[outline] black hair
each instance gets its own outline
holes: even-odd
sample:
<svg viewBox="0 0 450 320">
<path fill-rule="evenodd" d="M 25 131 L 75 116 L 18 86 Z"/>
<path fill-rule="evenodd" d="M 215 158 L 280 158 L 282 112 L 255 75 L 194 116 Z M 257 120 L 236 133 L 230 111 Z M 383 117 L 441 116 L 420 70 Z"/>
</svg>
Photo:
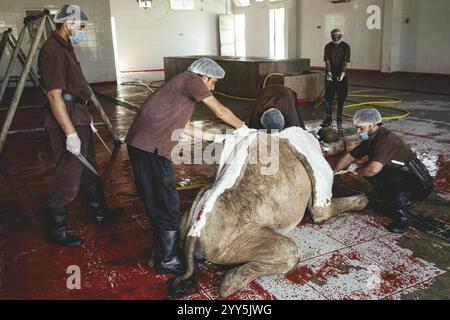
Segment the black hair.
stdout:
<svg viewBox="0 0 450 320">
<path fill-rule="evenodd" d="M 202 78 L 204 76 L 206 76 L 208 80 L 208 81 L 212 79 L 212 78 L 206 75 L 202 75 L 197 73 L 195 73 L 196 75 Z"/>
<path fill-rule="evenodd" d="M 65 23 L 56 23 L 55 26 L 56 26 L 56 30 L 58 30 L 62 28 L 64 24 Z"/>
</svg>

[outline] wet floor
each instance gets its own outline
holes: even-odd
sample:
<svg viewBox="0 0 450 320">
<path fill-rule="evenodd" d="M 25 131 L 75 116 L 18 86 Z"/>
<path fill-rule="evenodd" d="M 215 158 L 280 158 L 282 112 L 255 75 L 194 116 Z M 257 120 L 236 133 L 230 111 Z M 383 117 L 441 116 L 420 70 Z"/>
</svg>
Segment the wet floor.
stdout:
<svg viewBox="0 0 450 320">
<path fill-rule="evenodd" d="M 116 157 L 110 162 L 110 155 L 100 143 L 96 144 L 97 158 L 103 178 L 108 201 L 112 207 L 125 207 L 125 214 L 114 225 L 99 227 L 92 222 L 92 212 L 87 208 L 82 192 L 69 209 L 69 230 L 86 240 L 81 248 L 62 248 L 48 245 L 44 240 L 45 218 L 42 211 L 47 195 L 47 185 L 54 166 L 49 144 L 45 132 L 10 134 L 1 160 L 0 177 L 0 297 L 10 299 L 165 299 L 168 277 L 155 274 L 147 265 L 152 246 L 151 229 L 135 190 L 131 168 L 125 146 L 116 146 Z M 341 216 L 321 226 L 312 225 L 307 219 L 290 234 L 299 248 L 302 259 L 297 270 L 290 275 L 262 277 L 230 299 L 353 299 L 450 298 L 450 243 L 426 232 L 413 228 L 403 236 L 392 235 L 384 229 L 389 219 L 369 208 L 360 213 Z M 426 202 L 413 204 L 413 209 L 422 216 L 431 218 L 445 224 L 450 224 L 450 177 L 448 173 L 450 157 L 450 96 L 356 87 L 352 91 L 402 98 L 401 108 L 411 113 L 409 119 L 385 124 L 408 142 L 426 164 L 436 179 L 435 192 Z M 104 107 L 118 133 L 124 137 L 137 109 L 152 92 L 144 86 L 126 85 L 96 87 L 99 93 L 121 99 L 122 103 L 102 98 Z M 20 105 L 37 107 L 19 109 L 11 130 L 36 128 L 41 126 L 43 98 L 38 92 L 28 90 Z M 223 271 L 200 265 L 198 284 L 189 294 L 187 299 L 217 299 Z M 179 185 L 195 187 L 213 182 L 216 166 L 202 165 L 175 165 Z M 347 176 L 337 178 L 334 190 L 336 195 L 359 192 L 367 187 L 362 181 Z M 206 107 L 199 105 L 192 118 L 205 128 L 227 129 L 226 125 L 220 124 Z M 217 97 L 243 120 L 251 113 L 252 103 L 227 99 Z M 309 128 L 318 127 L 322 111 L 312 103 L 301 105 Z M 68 267 L 73 265 L 79 266 L 81 271 L 81 289 L 67 289 Z M 199 189 L 180 191 L 181 213 L 188 210 Z M 100 133 L 111 147 L 112 142 L 105 128 L 100 126 Z M 350 123 L 345 123 L 346 131 L 349 136 L 355 133 Z M 152 76 L 146 83 L 158 80 L 158 76 Z M 5 111 L 0 109 L 0 119 L 4 119 Z M 131 75 L 126 81 L 136 81 Z M 151 88 L 155 89 L 160 83 L 154 83 Z"/>
</svg>

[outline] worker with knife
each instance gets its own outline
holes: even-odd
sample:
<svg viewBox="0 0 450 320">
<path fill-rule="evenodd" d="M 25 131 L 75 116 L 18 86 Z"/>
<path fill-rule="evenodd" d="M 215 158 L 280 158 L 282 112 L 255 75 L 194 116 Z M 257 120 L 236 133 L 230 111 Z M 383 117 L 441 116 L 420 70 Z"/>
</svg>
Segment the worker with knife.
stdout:
<svg viewBox="0 0 450 320">
<path fill-rule="evenodd" d="M 64 246 L 73 247 L 82 245 L 82 239 L 74 235 L 69 234 L 66 230 L 67 207 L 76 197 L 81 186 L 86 193 L 88 203 L 95 213 L 94 221 L 98 224 L 104 224 L 110 222 L 120 214 L 122 209 L 111 210 L 107 207 L 101 180 L 98 174 L 98 168 L 95 158 L 92 118 L 88 110 L 90 99 L 90 91 L 88 85 L 76 56 L 72 45 L 80 43 L 85 37 L 85 26 L 88 16 L 76 5 L 65 5 L 58 10 L 53 18 L 57 28 L 41 48 L 38 61 L 38 66 L 42 84 L 46 92 L 50 108 L 46 110 L 44 125 L 48 133 L 56 164 L 56 170 L 49 183 L 49 199 L 47 205 L 48 230 L 47 239 L 50 243 Z"/>
<path fill-rule="evenodd" d="M 362 142 L 349 153 L 343 156 L 335 166 L 334 171 L 338 174 L 350 165 L 348 170 L 371 181 L 380 192 L 384 199 L 388 201 L 392 213 L 393 223 L 387 228 L 393 233 L 404 233 L 412 223 L 413 214 L 409 208 L 411 201 L 421 201 L 430 195 L 433 189 L 433 180 L 428 170 L 413 151 L 396 134 L 382 126 L 382 117 L 377 109 L 362 109 L 355 113 L 353 121 L 358 131 L 359 136 Z M 361 159 L 368 155 L 368 162 L 360 168 L 354 163 L 355 159 Z"/>
</svg>

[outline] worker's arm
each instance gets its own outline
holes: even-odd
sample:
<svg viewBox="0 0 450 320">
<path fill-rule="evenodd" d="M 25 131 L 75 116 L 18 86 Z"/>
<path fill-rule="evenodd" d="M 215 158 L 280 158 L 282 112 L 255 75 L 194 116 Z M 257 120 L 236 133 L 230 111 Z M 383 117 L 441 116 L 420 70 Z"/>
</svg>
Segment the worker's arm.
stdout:
<svg viewBox="0 0 450 320">
<path fill-rule="evenodd" d="M 47 97 L 50 103 L 51 109 L 55 118 L 60 125 L 66 136 L 70 134 L 77 132 L 74 127 L 68 114 L 66 106 L 64 101 L 62 97 L 62 89 L 53 89 L 47 93 Z"/>
<path fill-rule="evenodd" d="M 347 62 L 344 62 L 342 68 L 342 72 L 345 73 L 347 72 L 347 68 L 348 64 Z"/>
<path fill-rule="evenodd" d="M 356 173 L 359 175 L 366 177 L 373 177 L 380 173 L 383 168 L 383 165 L 380 163 L 376 161 L 372 161 L 362 168 L 356 169 Z"/>
<path fill-rule="evenodd" d="M 327 73 L 331 72 L 331 62 L 330 60 L 326 60 L 326 71 Z"/>
<path fill-rule="evenodd" d="M 217 117 L 224 122 L 228 124 L 237 129 L 238 129 L 244 126 L 244 122 L 234 115 L 230 110 L 217 100 L 214 96 L 211 96 L 203 100 L 205 104 L 215 115 Z"/>
<path fill-rule="evenodd" d="M 203 132 L 200 128 L 196 127 L 189 121 L 188 121 L 183 131 L 185 133 L 188 135 L 197 139 L 210 141 L 214 141 L 215 137 L 215 135 L 208 132 Z"/>
<path fill-rule="evenodd" d="M 342 157 L 334 167 L 334 171 L 337 172 L 338 172 L 348 167 L 355 159 L 356 158 L 353 158 L 349 152 Z"/>
</svg>

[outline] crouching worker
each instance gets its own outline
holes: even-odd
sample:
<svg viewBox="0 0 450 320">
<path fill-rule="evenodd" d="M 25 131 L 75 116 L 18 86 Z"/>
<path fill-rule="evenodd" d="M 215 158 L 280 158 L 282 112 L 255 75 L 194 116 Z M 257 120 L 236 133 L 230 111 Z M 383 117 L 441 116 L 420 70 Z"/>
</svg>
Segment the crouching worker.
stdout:
<svg viewBox="0 0 450 320">
<path fill-rule="evenodd" d="M 184 264 L 180 256 L 178 244 L 179 230 L 179 198 L 176 186 L 176 178 L 171 159 L 171 152 L 178 142 L 171 139 L 173 132 L 183 128 L 186 134 L 209 141 L 224 140 L 222 136 L 195 130 L 190 121 L 194 109 L 198 102 L 202 102 L 221 120 L 237 129 L 234 133 L 240 135 L 249 135 L 249 128 L 227 108 L 220 103 L 211 93 L 214 89 L 217 81 L 225 76 L 224 70 L 214 61 L 208 58 L 202 58 L 193 62 L 186 72 L 176 75 L 159 89 L 144 103 L 131 126 L 125 141 L 128 145 L 128 152 L 132 164 L 136 186 L 140 197 L 144 203 L 146 213 L 150 221 L 153 232 L 153 267 L 159 274 L 166 274 L 170 273 L 178 275 L 184 273 Z"/>
<path fill-rule="evenodd" d="M 404 233 L 410 226 L 413 214 L 408 208 L 412 200 L 421 201 L 430 195 L 433 189 L 433 180 L 425 166 L 402 140 L 395 134 L 382 126 L 382 119 L 380 113 L 375 109 L 364 109 L 357 112 L 354 116 L 353 121 L 363 142 L 341 159 L 334 168 L 336 172 L 348 167 L 354 160 L 368 156 L 368 163 L 359 169 L 354 168 L 354 173 L 372 180 L 378 189 L 382 186 L 381 192 L 391 206 L 393 222 L 388 228 L 393 233 Z"/>
<path fill-rule="evenodd" d="M 73 45 L 77 45 L 84 39 L 86 23 L 88 17 L 77 5 L 65 5 L 58 10 L 54 17 L 56 29 L 41 47 L 38 64 L 42 85 L 47 94 L 49 108 L 46 111 L 44 126 L 47 130 L 56 164 L 56 170 L 49 184 L 48 217 L 48 241 L 54 244 L 71 247 L 80 246 L 83 240 L 78 237 L 70 234 L 66 231 L 67 207 L 76 198 L 81 185 L 87 196 L 88 203 L 95 213 L 95 221 L 98 225 L 110 222 L 119 216 L 124 209 L 110 210 L 107 205 L 100 178 L 91 172 L 78 158 L 82 156 L 98 171 L 95 155 L 93 132 L 90 125 L 92 118 L 87 107 L 90 103 L 90 92 L 89 87 L 74 51 Z"/>
<path fill-rule="evenodd" d="M 297 97 L 294 91 L 282 85 L 271 85 L 264 88 L 258 96 L 252 113 L 249 122 L 249 127 L 253 129 L 267 129 L 270 133 L 270 130 L 276 130 L 280 131 L 290 127 L 297 126 L 305 129 L 304 121 L 297 106 Z"/>
</svg>

